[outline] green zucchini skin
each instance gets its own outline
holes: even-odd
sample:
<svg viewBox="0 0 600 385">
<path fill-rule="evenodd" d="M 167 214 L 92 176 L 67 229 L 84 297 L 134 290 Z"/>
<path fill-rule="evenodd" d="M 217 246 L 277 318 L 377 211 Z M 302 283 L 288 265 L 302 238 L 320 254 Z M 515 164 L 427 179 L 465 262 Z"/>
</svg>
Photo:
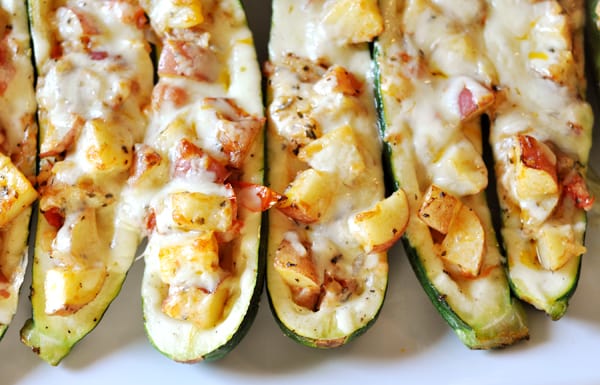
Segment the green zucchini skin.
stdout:
<svg viewBox="0 0 600 385">
<path fill-rule="evenodd" d="M 600 83 L 600 23 L 599 16 L 596 11 L 598 4 L 598 0 L 588 0 L 585 2 L 586 6 L 586 25 L 585 30 L 586 36 L 585 40 L 586 52 L 591 69 L 594 76 L 594 82 L 596 85 L 596 92 Z"/>
<path fill-rule="evenodd" d="M 428 270 L 427 260 L 435 257 L 427 244 L 419 245 L 418 240 L 430 236 L 419 232 L 430 230 L 426 227 L 411 226 L 410 222 L 420 220 L 416 218 L 411 218 L 407 229 L 402 238 L 403 246 L 410 264 L 419 282 L 435 308 L 465 346 L 471 349 L 494 349 L 511 345 L 529 336 L 524 309 L 519 301 L 512 297 L 508 281 L 504 274 L 503 266 L 495 267 L 496 273 L 490 280 L 495 280 L 496 296 L 497 303 L 484 306 L 490 310 L 489 315 L 483 307 L 473 301 L 467 308 L 476 309 L 481 307 L 481 311 L 471 316 L 470 322 L 460 315 L 460 311 L 452 305 L 453 301 L 466 300 L 459 298 L 453 299 L 432 281 L 433 271 Z M 384 146 L 384 163 L 389 188 L 393 190 L 404 188 L 401 181 L 404 173 L 411 175 L 414 165 L 402 159 L 401 152 L 407 149 L 401 145 L 396 146 L 386 139 L 388 128 L 388 114 L 394 113 L 387 108 L 386 99 L 381 86 L 386 50 L 385 44 L 393 38 L 383 35 L 374 42 L 373 47 L 375 97 L 379 114 L 379 126 Z M 386 15 L 384 10 L 384 20 L 394 20 L 394 15 Z M 485 204 L 485 199 L 481 194 L 479 202 Z M 491 228 L 492 224 L 482 220 L 483 224 Z M 404 190 L 410 197 L 412 191 Z M 393 5 L 388 5 L 388 9 L 395 9 Z M 418 200 L 410 204 L 419 204 Z"/>
<path fill-rule="evenodd" d="M 374 325 L 378 318 L 382 308 L 382 305 L 377 312 L 364 326 L 348 335 L 341 338 L 331 339 L 312 338 L 301 334 L 286 325 L 286 324 L 276 313 L 275 306 L 271 297 L 271 293 L 268 296 L 270 306 L 275 314 L 275 318 L 276 322 L 283 334 L 300 345 L 306 346 L 311 348 L 324 349 L 334 348 L 342 346 L 356 339 L 365 333 Z M 386 294 L 387 292 L 387 285 L 386 287 Z"/>
<path fill-rule="evenodd" d="M 74 346 L 98 325 L 113 299 L 118 295 L 125 278 L 124 276 L 112 282 L 110 291 L 106 291 L 103 300 L 94 302 L 94 306 L 87 311 L 91 315 L 73 317 L 69 320 L 72 326 L 58 320 L 54 320 L 50 317 L 45 315 L 43 309 L 44 305 L 39 295 L 32 294 L 33 313 L 32 318 L 28 319 L 21 330 L 21 341 L 43 360 L 53 366 L 58 365 L 71 351 Z M 33 272 L 34 276 L 41 274 L 34 259 Z M 32 286 L 32 292 L 37 288 L 43 291 L 43 287 Z"/>
</svg>

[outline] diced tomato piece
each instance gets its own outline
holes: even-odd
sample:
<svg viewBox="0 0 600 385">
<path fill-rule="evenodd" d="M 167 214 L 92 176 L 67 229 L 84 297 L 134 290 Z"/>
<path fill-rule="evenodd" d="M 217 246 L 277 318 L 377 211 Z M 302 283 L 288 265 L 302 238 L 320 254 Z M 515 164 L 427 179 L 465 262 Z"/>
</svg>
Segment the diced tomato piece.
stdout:
<svg viewBox="0 0 600 385">
<path fill-rule="evenodd" d="M 565 195 L 571 198 L 575 203 L 576 207 L 588 211 L 592 209 L 595 199 L 590 193 L 588 189 L 584 177 L 578 172 L 574 170 L 563 181 L 564 190 Z"/>
<path fill-rule="evenodd" d="M 154 210 L 150 208 L 147 214 L 145 222 L 145 226 L 147 233 L 151 233 L 156 227 L 156 214 Z"/>
<path fill-rule="evenodd" d="M 191 41 L 171 40 L 165 40 L 158 65 L 158 74 L 161 76 L 169 76 L 184 77 L 206 82 L 212 82 L 216 81 L 219 75 L 221 66 L 215 53 L 208 48 L 202 46 Z"/>
<path fill-rule="evenodd" d="M 214 173 L 216 183 L 223 183 L 230 174 L 230 171 L 221 163 L 206 153 L 200 148 L 190 141 L 186 139 L 182 139 L 179 143 L 178 147 L 177 156 L 175 161 L 174 176 L 184 176 L 203 170 Z"/>
<path fill-rule="evenodd" d="M 265 211 L 276 205 L 283 197 L 282 195 L 266 186 L 240 181 L 232 182 L 236 191 L 237 199 L 240 205 L 252 211 L 257 212 Z"/>
<path fill-rule="evenodd" d="M 178 108 L 184 105 L 188 102 L 189 96 L 186 90 L 183 88 L 167 84 L 163 82 L 159 82 L 157 86 L 154 89 L 152 95 L 152 108 L 158 111 L 164 102 L 169 102 L 174 106 L 172 107 Z"/>
<path fill-rule="evenodd" d="M 61 228 L 64 223 L 65 219 L 65 218 L 64 214 L 60 208 L 56 207 L 52 207 L 42 212 L 43 215 L 47 222 L 52 226 L 56 228 Z"/>
<path fill-rule="evenodd" d="M 230 242 L 240 235 L 242 229 L 244 224 L 242 220 L 235 219 L 232 224 L 231 228 L 225 232 L 216 232 L 215 235 L 219 244 L 224 244 Z"/>
<path fill-rule="evenodd" d="M 461 117 L 466 117 L 470 115 L 476 111 L 478 107 L 476 101 L 473 96 L 472 92 L 467 88 L 465 86 L 459 94 L 458 99 L 458 103 Z"/>
<path fill-rule="evenodd" d="M 90 59 L 97 61 L 106 59 L 108 56 L 108 52 L 104 51 L 93 51 L 89 52 Z"/>
<path fill-rule="evenodd" d="M 136 7 L 135 11 L 130 15 L 131 19 L 132 20 L 127 19 L 126 22 L 129 23 L 129 21 L 133 21 L 137 28 L 140 29 L 144 29 L 148 22 L 148 20 L 144 11 L 142 7 Z"/>
<path fill-rule="evenodd" d="M 521 147 L 521 160 L 525 166 L 536 169 L 545 171 L 551 175 L 557 180 L 557 171 L 556 160 L 553 155 L 552 150 L 538 141 L 534 137 L 527 135 L 518 135 L 518 139 Z"/>
</svg>

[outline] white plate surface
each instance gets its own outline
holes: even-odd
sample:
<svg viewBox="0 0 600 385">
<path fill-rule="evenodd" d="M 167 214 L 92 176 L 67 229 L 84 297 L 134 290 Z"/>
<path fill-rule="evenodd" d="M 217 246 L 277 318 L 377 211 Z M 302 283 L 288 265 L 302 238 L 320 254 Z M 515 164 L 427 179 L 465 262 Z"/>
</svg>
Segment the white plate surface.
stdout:
<svg viewBox="0 0 600 385">
<path fill-rule="evenodd" d="M 590 217 L 587 239 L 588 252 L 584 259 L 579 287 L 564 318 L 555 322 L 531 308 L 527 309 L 531 336 L 529 340 L 499 351 L 471 351 L 465 348 L 435 310 L 418 283 L 399 244 L 390 251 L 390 283 L 387 297 L 378 321 L 366 334 L 348 345 L 335 350 L 315 350 L 304 347 L 283 336 L 271 315 L 266 298 L 263 294 L 258 316 L 245 339 L 225 358 L 215 363 L 183 364 L 174 363 L 153 349 L 144 333 L 139 291 L 144 261 L 136 262 L 129 274 L 121 293 L 110 307 L 99 326 L 75 347 L 70 355 L 57 367 L 52 367 L 39 359 L 19 341 L 19 331 L 30 311 L 27 297 L 30 280 L 28 275 L 21 297 L 20 309 L 0 345 L 0 385 L 46 384 L 77 385 L 111 384 L 218 384 L 233 383 L 256 384 L 310 384 L 333 383 L 358 384 L 500 384 L 557 385 L 561 384 L 600 385 L 600 215 Z M 268 0 L 245 0 L 261 60 L 265 58 L 270 12 Z M 600 172 L 600 130 L 596 130 L 591 165 Z"/>
</svg>

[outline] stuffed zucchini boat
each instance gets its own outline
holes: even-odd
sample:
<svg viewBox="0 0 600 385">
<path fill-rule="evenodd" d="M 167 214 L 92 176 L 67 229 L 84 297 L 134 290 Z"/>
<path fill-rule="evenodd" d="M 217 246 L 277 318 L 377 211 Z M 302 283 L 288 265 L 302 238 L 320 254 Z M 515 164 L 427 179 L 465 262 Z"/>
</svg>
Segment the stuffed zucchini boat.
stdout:
<svg viewBox="0 0 600 385">
<path fill-rule="evenodd" d="M 582 255 L 585 251 L 584 236 L 586 225 L 586 211 L 591 209 L 594 200 L 586 186 L 586 171 L 592 136 L 593 113 L 585 98 L 586 86 L 584 72 L 583 41 L 584 1 L 562 1 L 522 2 L 515 6 L 514 1 L 501 0 L 490 4 L 485 27 L 486 50 L 495 64 L 499 82 L 498 86 L 502 99 L 497 105 L 491 120 L 490 139 L 494 156 L 498 195 L 502 211 L 502 236 L 508 259 L 509 278 L 514 292 L 522 299 L 545 312 L 554 320 L 563 316 L 577 285 Z"/>
<path fill-rule="evenodd" d="M 24 1 L 2 0 L 0 4 L 0 184 L 1 193 L 0 198 L 0 338 L 3 336 L 17 309 L 19 293 L 25 274 L 28 258 L 28 239 L 32 203 L 37 199 L 37 193 L 31 182 L 35 175 L 35 165 L 37 149 L 37 125 L 35 121 L 36 103 L 35 99 L 33 69 L 31 58 L 30 40 L 27 19 L 27 11 Z"/>
<path fill-rule="evenodd" d="M 268 84 L 268 118 L 267 149 L 269 187 L 283 195 L 276 208 L 269 211 L 269 237 L 267 259 L 267 290 L 273 314 L 284 333 L 298 342 L 312 347 L 327 348 L 340 346 L 366 331 L 376 319 L 384 300 L 388 276 L 387 249 L 401 236 L 408 218 L 407 199 L 401 190 L 384 199 L 385 193 L 372 84 L 371 61 L 367 43 L 382 31 L 382 19 L 375 1 L 310 1 L 274 0 L 273 5 L 273 21 L 269 44 L 269 61 L 265 67 Z"/>
<path fill-rule="evenodd" d="M 29 6 L 37 79 L 38 120 L 40 129 L 40 144 L 38 181 L 40 198 L 33 264 L 31 300 L 34 313 L 21 330 L 21 340 L 49 364 L 56 365 L 68 354 L 73 345 L 93 329 L 119 291 L 134 257 L 139 235 L 129 228 L 118 208 L 120 193 L 128 178 L 133 161 L 134 143 L 142 141 L 146 125 L 144 110 L 149 103 L 152 89 L 153 71 L 149 45 L 143 36 L 147 25 L 143 9 L 132 0 L 105 0 L 31 0 Z"/>
<path fill-rule="evenodd" d="M 123 211 L 128 213 L 130 226 L 142 229 L 148 241 L 144 254 L 145 268 L 142 283 L 143 312 L 147 336 L 156 349 L 173 360 L 187 363 L 221 358 L 238 344 L 252 323 L 258 308 L 264 280 L 264 260 L 261 256 L 261 213 L 278 199 L 263 187 L 263 144 L 264 122 L 260 73 L 252 38 L 241 4 L 236 0 L 182 2 L 175 0 L 149 0 L 142 2 L 157 38 L 160 53 L 157 69 L 159 79 L 154 88 L 148 114 L 150 121 L 144 141 L 135 147 L 134 168 L 123 197 Z"/>
<path fill-rule="evenodd" d="M 481 115 L 489 111 L 497 97 L 492 87 L 496 84 L 494 67 L 485 55 L 482 25 L 486 15 L 486 2 L 475 0 L 459 4 L 452 1 L 438 1 L 435 6 L 428 1 L 380 0 L 385 29 L 374 45 L 376 69 L 376 91 L 389 170 L 397 187 L 403 188 L 409 198 L 410 216 L 403 239 L 408 257 L 417 277 L 436 308 L 466 346 L 473 349 L 485 349 L 505 346 L 527 337 L 528 331 L 520 302 L 512 298 L 485 195 L 488 175 L 482 156 Z"/>
</svg>

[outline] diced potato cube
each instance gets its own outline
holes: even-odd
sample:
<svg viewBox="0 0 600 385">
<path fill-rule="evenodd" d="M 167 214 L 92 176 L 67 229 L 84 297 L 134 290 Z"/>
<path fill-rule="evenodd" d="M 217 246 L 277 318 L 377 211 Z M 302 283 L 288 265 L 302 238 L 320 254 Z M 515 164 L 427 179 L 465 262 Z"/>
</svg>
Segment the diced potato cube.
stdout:
<svg viewBox="0 0 600 385">
<path fill-rule="evenodd" d="M 103 286 L 107 273 L 105 267 L 89 267 L 72 269 L 63 267 L 57 267 L 47 271 L 44 283 L 44 290 L 46 299 L 45 308 L 46 314 L 53 315 L 64 315 L 73 314 L 96 298 Z"/>
<path fill-rule="evenodd" d="M 169 195 L 168 200 L 168 206 L 172 211 L 172 219 L 174 223 L 178 228 L 186 231 L 197 230 L 219 231 L 224 232 L 228 230 L 232 225 L 235 214 L 235 209 L 233 201 L 230 197 L 218 195 L 210 195 L 198 192 L 177 192 Z"/>
<path fill-rule="evenodd" d="M 174 319 L 191 322 L 197 327 L 201 329 L 208 329 L 216 326 L 223 317 L 226 302 L 230 295 L 230 287 L 223 282 L 217 288 L 214 292 L 208 292 L 197 287 L 179 288 L 174 289 L 170 288 L 168 296 L 163 300 L 161 308 L 163 313 Z"/>
<path fill-rule="evenodd" d="M 419 218 L 431 228 L 443 234 L 447 234 L 450 224 L 462 205 L 462 202 L 455 196 L 444 191 L 435 185 L 431 185 L 424 196 L 423 202 L 418 213 Z"/>
<path fill-rule="evenodd" d="M 96 216 L 96 209 L 89 207 L 74 213 L 69 213 L 65 218 L 64 224 L 57 233 L 51 245 L 51 251 L 53 259 L 61 264 L 72 268 L 76 266 L 88 266 L 95 262 L 103 260 L 104 253 L 101 249 L 99 238 Z"/>
<path fill-rule="evenodd" d="M 570 17 L 565 10 L 563 5 L 555 2 L 540 2 L 537 6 L 539 16 L 535 23 L 531 23 L 528 41 L 529 52 L 527 56 L 529 68 L 543 78 L 548 79 L 560 85 L 570 88 L 573 92 L 577 92 L 576 88 L 578 83 L 576 72 L 578 67 L 573 56 L 573 32 L 569 21 Z"/>
<path fill-rule="evenodd" d="M 374 252 L 382 252 L 388 249 L 401 237 L 408 223 L 410 212 L 406 195 L 403 190 L 399 189 L 388 197 L 378 202 L 371 208 L 353 215 L 348 221 L 351 234 L 357 239 L 367 253 Z"/>
<path fill-rule="evenodd" d="M 83 148 L 85 158 L 88 163 L 87 165 L 97 171 L 116 172 L 127 171 L 131 166 L 133 156 L 132 139 L 130 135 L 124 130 L 119 129 L 100 119 L 94 119 L 86 123 L 83 128 L 80 138 L 79 143 L 87 143 Z"/>
<path fill-rule="evenodd" d="M 517 194 L 524 199 L 535 199 L 542 198 L 546 196 L 554 196 L 558 197 L 558 187 L 556 165 L 556 157 L 550 148 L 545 144 L 530 136 L 519 135 L 518 138 L 518 145 L 516 149 L 517 158 L 516 169 L 517 174 L 516 187 Z"/>
<path fill-rule="evenodd" d="M 319 301 L 318 308 L 321 309 L 336 309 L 340 303 L 346 302 L 351 296 L 355 295 L 359 296 L 363 292 L 364 288 L 355 277 L 345 278 L 337 277 L 329 272 L 326 272 L 323 280 L 322 291 Z"/>
<path fill-rule="evenodd" d="M 134 161 L 130 172 L 130 176 L 128 183 L 135 186 L 141 186 L 148 187 L 168 178 L 168 162 L 164 161 L 162 156 L 154 149 L 150 146 L 143 144 L 136 144 L 134 148 Z"/>
<path fill-rule="evenodd" d="M 299 159 L 307 163 L 316 170 L 330 173 L 338 175 L 342 182 L 351 182 L 364 171 L 366 167 L 355 135 L 351 126 L 345 125 L 329 132 L 301 148 L 298 154 Z"/>
<path fill-rule="evenodd" d="M 313 87 L 316 92 L 322 95 L 326 95 L 334 92 L 341 93 L 348 96 L 358 96 L 362 91 L 363 84 L 350 72 L 346 69 L 338 65 L 334 65 L 328 69 L 326 73 L 322 77 Z"/>
<path fill-rule="evenodd" d="M 341 42 L 354 43 L 359 43 L 372 41 L 374 37 L 378 36 L 383 30 L 383 20 L 379 10 L 377 0 L 329 0 L 323 6 L 324 15 L 322 21 L 335 38 Z"/>
<path fill-rule="evenodd" d="M 550 216 L 558 203 L 560 196 L 560 190 L 557 179 L 556 156 L 547 145 L 530 136 L 518 135 L 514 147 L 514 163 L 513 198 L 520 207 L 522 221 L 528 225 L 540 224 Z"/>
<path fill-rule="evenodd" d="M 485 231 L 479 218 L 475 212 L 466 205 L 462 205 L 451 222 L 446 235 L 441 245 L 441 257 L 452 272 L 456 272 L 461 275 L 469 278 L 478 276 L 482 264 L 485 247 Z"/>
<path fill-rule="evenodd" d="M 4 226 L 11 221 L 34 202 L 38 195 L 28 179 L 23 175 L 7 156 L 0 154 L 0 227 Z"/>
<path fill-rule="evenodd" d="M 190 28 L 199 25 L 204 21 L 201 0 L 164 0 L 166 9 L 170 10 L 163 15 L 159 16 L 159 20 L 163 21 L 166 28 Z"/>
<path fill-rule="evenodd" d="M 292 289 L 293 299 L 299 305 L 312 309 L 316 305 L 320 292 L 320 284 L 319 279 L 310 251 L 299 239 L 295 233 L 287 233 L 284 239 L 281 243 L 276 251 L 274 262 L 274 267 L 286 284 Z"/>
<path fill-rule="evenodd" d="M 231 98 L 205 98 L 202 105 L 205 110 L 214 111 L 217 118 L 216 129 L 216 138 L 220 145 L 220 150 L 225 156 L 230 166 L 237 168 L 241 168 L 246 158 L 251 151 L 253 145 L 258 134 L 261 130 L 265 122 L 264 117 L 249 114 Z"/>
<path fill-rule="evenodd" d="M 381 81 L 381 91 L 387 96 L 394 99 L 395 102 L 399 103 L 411 95 L 414 91 L 414 86 L 410 78 L 399 70 L 393 73 L 393 76 L 382 76 Z M 392 65 L 399 60 L 394 55 L 395 62 L 389 59 L 388 60 L 387 65 Z"/>
<path fill-rule="evenodd" d="M 285 198 L 276 206 L 279 210 L 291 218 L 303 223 L 312 223 L 320 220 L 326 211 L 331 201 L 333 193 L 332 189 L 335 187 L 334 179 L 331 175 L 309 168 L 299 173 L 287 188 L 284 193 Z"/>
<path fill-rule="evenodd" d="M 186 114 L 181 114 L 177 118 L 173 119 L 159 134 L 156 141 L 156 145 L 159 150 L 164 153 L 168 153 L 171 149 L 176 148 L 183 139 L 192 140 L 196 138 L 196 129 L 194 124 L 188 121 Z"/>
<path fill-rule="evenodd" d="M 227 273 L 220 268 L 219 261 L 219 249 L 217 240 L 213 232 L 205 232 L 198 235 L 183 237 L 178 237 L 167 242 L 159 249 L 158 254 L 161 280 L 166 283 L 176 286 L 193 286 L 202 288 L 207 291 L 213 292 Z"/>
<path fill-rule="evenodd" d="M 550 223 L 546 223 L 537 231 L 536 243 L 537 253 L 539 262 L 545 269 L 554 271 L 559 269 L 567 263 L 571 259 L 586 252 L 586 248 L 576 240 L 572 226 L 565 224 L 562 225 Z"/>
<path fill-rule="evenodd" d="M 435 161 L 430 168 L 432 175 L 433 183 L 448 192 L 460 196 L 472 195 L 481 191 L 487 187 L 488 181 L 488 175 L 486 166 L 480 154 L 471 141 L 465 137 L 446 146 Z"/>
</svg>

